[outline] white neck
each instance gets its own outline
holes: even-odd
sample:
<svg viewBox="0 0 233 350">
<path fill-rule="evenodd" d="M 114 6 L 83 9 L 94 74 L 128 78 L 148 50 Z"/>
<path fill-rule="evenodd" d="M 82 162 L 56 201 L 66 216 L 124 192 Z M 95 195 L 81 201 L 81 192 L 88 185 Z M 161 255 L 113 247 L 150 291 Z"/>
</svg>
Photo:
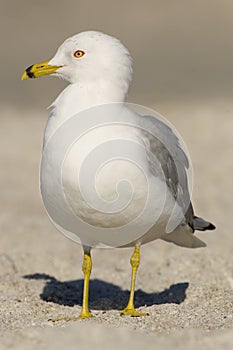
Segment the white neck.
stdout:
<svg viewBox="0 0 233 350">
<path fill-rule="evenodd" d="M 64 89 L 54 102 L 52 103 L 48 121 L 46 126 L 44 138 L 44 144 L 45 144 L 58 127 L 68 119 L 81 111 L 94 106 L 97 105 L 115 102 L 122 102 L 125 100 L 128 88 L 128 87 L 119 86 L 108 81 L 103 80 L 97 84 L 94 82 L 83 84 L 79 83 L 73 84 L 68 85 L 68 87 Z"/>
</svg>

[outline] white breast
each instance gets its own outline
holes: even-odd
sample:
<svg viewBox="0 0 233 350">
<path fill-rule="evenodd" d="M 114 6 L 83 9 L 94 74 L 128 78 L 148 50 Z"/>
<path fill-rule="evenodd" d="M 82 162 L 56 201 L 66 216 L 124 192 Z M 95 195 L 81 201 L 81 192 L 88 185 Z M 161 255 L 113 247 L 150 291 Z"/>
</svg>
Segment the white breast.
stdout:
<svg viewBox="0 0 233 350">
<path fill-rule="evenodd" d="M 79 237 L 82 244 L 95 245 L 101 244 L 118 246 L 127 244 L 135 240 L 143 242 L 153 240 L 162 236 L 174 205 L 174 200 L 167 187 L 165 182 L 159 177 L 152 175 L 149 168 L 146 147 L 142 141 L 139 130 L 131 126 L 112 124 L 97 127 L 85 133 L 71 145 L 63 159 L 62 164 L 58 167 L 60 161 L 59 144 L 50 142 L 56 132 L 62 129 L 66 120 L 71 120 L 72 115 L 84 109 L 88 102 L 87 96 L 85 91 L 83 103 L 69 103 L 71 97 L 73 102 L 75 89 L 68 87 L 68 94 L 63 92 L 56 102 L 48 122 L 45 133 L 44 149 L 41 166 L 41 191 L 47 209 L 50 208 L 54 214 L 59 216 L 60 222 L 65 223 L 65 230 L 70 231 L 68 227 L 72 226 L 72 232 Z M 88 225 L 92 233 L 85 235 L 85 227 L 81 225 L 71 225 L 70 211 L 81 220 L 84 225 Z M 110 239 L 114 229 L 119 238 Z M 60 141 L 70 136 L 66 134 L 61 134 Z M 104 234 L 98 234 L 98 229 L 105 229 Z M 62 193 L 58 194 L 57 188 L 62 187 Z M 99 102 L 104 102 L 99 99 L 97 94 L 95 100 Z M 125 239 L 125 235 L 129 235 L 129 240 Z M 177 214 L 183 216 L 182 212 Z"/>
</svg>

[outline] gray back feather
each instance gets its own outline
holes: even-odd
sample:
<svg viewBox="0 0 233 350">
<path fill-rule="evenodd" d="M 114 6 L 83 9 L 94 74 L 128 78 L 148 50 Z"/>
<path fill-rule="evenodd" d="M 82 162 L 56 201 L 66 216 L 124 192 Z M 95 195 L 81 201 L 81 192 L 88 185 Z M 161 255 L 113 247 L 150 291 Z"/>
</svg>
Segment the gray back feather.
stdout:
<svg viewBox="0 0 233 350">
<path fill-rule="evenodd" d="M 141 116 L 139 120 L 142 139 L 146 147 L 150 166 L 150 171 L 154 174 L 159 175 L 156 169 L 155 159 L 159 162 L 163 172 L 163 176 L 165 177 L 167 186 L 172 194 L 177 203 L 183 210 L 186 222 L 193 230 L 193 215 L 194 217 L 193 208 L 190 199 L 188 187 L 188 182 L 186 170 L 189 168 L 189 162 L 187 157 L 180 145 L 179 140 L 171 128 L 160 120 L 152 116 Z"/>
</svg>

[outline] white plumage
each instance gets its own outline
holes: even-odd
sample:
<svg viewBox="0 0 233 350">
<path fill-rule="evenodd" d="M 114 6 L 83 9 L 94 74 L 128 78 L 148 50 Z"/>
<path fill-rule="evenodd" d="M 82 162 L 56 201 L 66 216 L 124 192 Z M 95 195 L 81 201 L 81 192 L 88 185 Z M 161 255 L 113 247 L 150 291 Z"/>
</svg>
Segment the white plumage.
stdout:
<svg viewBox="0 0 233 350">
<path fill-rule="evenodd" d="M 46 209 L 57 227 L 70 237 L 81 242 L 87 255 L 93 246 L 138 246 L 158 238 L 183 246 L 192 248 L 206 246 L 203 242 L 193 235 L 195 228 L 199 230 L 214 229 L 213 225 L 200 218 L 195 218 L 189 196 L 187 173 L 188 159 L 181 147 L 178 139 L 171 128 L 159 119 L 152 116 L 141 115 L 133 110 L 130 105 L 124 104 L 132 76 L 132 60 L 128 51 L 118 39 L 99 32 L 89 31 L 75 35 L 64 42 L 50 61 L 29 67 L 23 75 L 23 79 L 48 74 L 53 74 L 66 80 L 70 83 L 52 104 L 45 131 L 43 156 L 41 166 L 41 190 Z M 72 146 L 68 149 L 61 162 L 61 148 L 64 152 L 66 142 Z M 84 302 L 82 317 L 91 317 Z M 85 167 L 86 159 L 98 149 L 102 151 L 91 158 Z M 76 225 L 75 216 L 81 219 L 80 225 Z M 98 168 L 95 164 L 96 160 L 103 161 Z M 130 303 L 131 314 L 136 316 Z M 106 120 L 103 126 L 102 114 Z M 131 285 L 131 292 L 135 288 Z M 75 141 L 77 135 L 81 136 Z"/>
</svg>

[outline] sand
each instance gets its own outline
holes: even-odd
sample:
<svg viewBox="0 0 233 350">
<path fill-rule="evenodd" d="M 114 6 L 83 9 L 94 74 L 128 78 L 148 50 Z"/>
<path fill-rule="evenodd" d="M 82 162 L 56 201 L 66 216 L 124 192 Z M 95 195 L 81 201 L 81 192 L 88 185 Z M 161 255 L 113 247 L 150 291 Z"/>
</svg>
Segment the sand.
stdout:
<svg viewBox="0 0 233 350">
<path fill-rule="evenodd" d="M 233 235 L 232 230 L 233 196 L 232 175 L 233 171 L 232 152 L 233 147 L 232 58 L 233 54 L 232 35 L 232 2 L 225 0 L 219 2 L 194 0 L 190 1 L 154 1 L 125 0 L 123 7 L 121 2 L 69 0 L 56 2 L 34 2 L 26 0 L 22 2 L 1 1 L 0 22 L 1 44 L 0 146 L 0 230 L 0 349 L 98 349 L 183 349 L 233 349 Z M 130 270 L 129 260 L 131 249 L 93 251 L 93 267 L 90 304 L 94 317 L 90 320 L 50 323 L 49 318 L 78 315 L 80 311 L 82 287 L 82 251 L 80 247 L 57 232 L 48 219 L 43 208 L 39 192 L 38 178 L 40 154 L 47 107 L 65 84 L 61 80 L 45 78 L 37 81 L 21 82 L 20 76 L 24 68 L 36 62 L 46 60 L 53 56 L 57 48 L 66 37 L 86 29 L 97 29 L 116 36 L 121 39 L 131 52 L 134 59 L 134 79 L 130 94 L 131 102 L 148 103 L 171 121 L 181 133 L 187 145 L 193 161 L 194 173 L 193 201 L 197 213 L 214 222 L 218 228 L 214 231 L 198 235 L 208 244 L 207 248 L 196 250 L 184 249 L 159 241 L 148 244 L 142 248 L 141 263 L 136 286 L 136 305 L 140 310 L 149 312 L 151 316 L 140 318 L 121 318 L 118 311 L 125 306 L 128 297 Z"/>
<path fill-rule="evenodd" d="M 77 316 L 81 310 L 82 282 L 82 250 L 80 246 L 69 240 L 56 231 L 45 214 L 39 194 L 38 175 L 41 145 L 46 114 L 46 110 L 19 110 L 6 107 L 1 107 L 1 146 L 0 150 L 1 166 L 0 180 L 1 184 L 1 198 L 0 223 L 1 227 L 0 248 L 0 349 L 56 349 L 73 348 L 86 349 L 91 347 L 118 349 L 139 349 L 143 347 L 157 349 L 210 349 L 214 348 L 227 350 L 233 348 L 233 267 L 232 204 L 233 190 L 231 185 L 233 168 L 232 160 L 233 132 L 232 118 L 233 106 L 225 101 L 217 104 L 174 106 L 158 106 L 159 112 L 164 113 L 182 134 L 190 151 L 194 168 L 194 183 L 193 200 L 197 213 L 214 222 L 217 227 L 216 231 L 197 234 L 208 244 L 207 248 L 195 250 L 181 248 L 161 241 L 156 241 L 142 247 L 141 264 L 137 279 L 135 303 L 139 310 L 148 312 L 150 316 L 139 318 L 121 317 L 119 312 L 126 304 L 129 292 L 130 265 L 129 260 L 132 249 L 93 250 L 93 268 L 90 290 L 90 306 L 94 316 L 92 320 L 64 321 L 52 323 L 51 318 L 67 316 Z"/>
</svg>

